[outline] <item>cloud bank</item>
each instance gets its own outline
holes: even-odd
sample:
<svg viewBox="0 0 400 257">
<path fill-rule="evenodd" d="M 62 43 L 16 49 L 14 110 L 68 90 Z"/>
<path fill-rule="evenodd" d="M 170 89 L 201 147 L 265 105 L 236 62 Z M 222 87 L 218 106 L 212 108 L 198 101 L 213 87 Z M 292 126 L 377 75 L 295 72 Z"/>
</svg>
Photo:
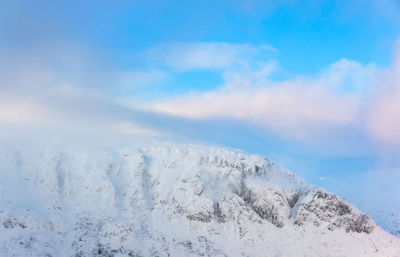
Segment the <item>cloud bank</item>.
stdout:
<svg viewBox="0 0 400 257">
<path fill-rule="evenodd" d="M 359 135 L 383 148 L 387 146 L 397 148 L 400 144 L 400 105 L 400 58 L 396 58 L 391 67 L 386 68 L 378 67 L 374 63 L 364 64 L 346 59 L 339 60 L 314 75 L 293 75 L 276 79 L 274 75 L 284 70 L 276 59 L 278 51 L 268 45 L 213 43 L 166 43 L 146 51 L 145 56 L 152 65 L 122 69 L 107 65 L 98 57 L 93 59 L 91 53 L 81 54 L 87 48 L 67 47 L 53 55 L 42 56 L 36 67 L 30 64 L 37 59 L 34 55 L 22 58 L 23 54 L 10 54 L 9 50 L 0 52 L 4 58 L 1 63 L 0 124 L 7 125 L 42 126 L 79 131 L 78 127 L 89 127 L 114 129 L 119 128 L 123 131 L 140 131 L 147 135 L 159 135 L 152 126 L 148 131 L 131 124 L 129 113 L 140 110 L 205 122 L 212 120 L 231 120 L 265 129 L 265 133 L 271 133 L 287 139 L 318 143 L 344 141 Z M 175 95 L 171 94 L 159 100 L 155 91 L 164 90 L 154 84 L 161 84 L 171 78 L 194 70 L 219 71 L 222 83 L 209 90 L 201 90 Z"/>
<path fill-rule="evenodd" d="M 224 81 L 222 85 L 210 90 L 199 92 L 191 92 L 147 105 L 146 108 L 160 112 L 192 119 L 206 119 L 229 118 L 258 125 L 273 131 L 279 135 L 292 139 L 311 140 L 320 137 L 326 139 L 346 129 L 354 130 L 367 135 L 373 141 L 381 145 L 399 146 L 400 130 L 400 76 L 400 58 L 396 58 L 392 66 L 388 68 L 381 68 L 372 63 L 365 65 L 355 61 L 344 59 L 338 61 L 313 76 L 296 76 L 286 79 L 274 80 L 272 76 L 280 67 L 273 61 L 258 62 L 253 66 L 244 65 L 237 67 L 216 61 L 214 66 L 190 55 L 200 45 L 195 44 L 185 47 L 180 47 L 181 54 L 174 53 L 172 58 L 174 68 L 177 55 L 180 63 L 185 64 L 191 63 L 186 67 L 197 68 L 218 69 L 225 68 L 222 75 Z M 225 52 L 215 51 L 211 60 L 225 60 Z M 251 60 L 245 58 L 240 61 L 236 59 L 234 63 L 251 63 Z M 199 50 L 200 54 L 205 45 L 201 45 Z M 240 56 L 239 52 L 230 56 Z M 231 59 L 227 58 L 228 63 L 232 63 Z M 236 48 L 230 46 L 229 51 Z"/>
</svg>

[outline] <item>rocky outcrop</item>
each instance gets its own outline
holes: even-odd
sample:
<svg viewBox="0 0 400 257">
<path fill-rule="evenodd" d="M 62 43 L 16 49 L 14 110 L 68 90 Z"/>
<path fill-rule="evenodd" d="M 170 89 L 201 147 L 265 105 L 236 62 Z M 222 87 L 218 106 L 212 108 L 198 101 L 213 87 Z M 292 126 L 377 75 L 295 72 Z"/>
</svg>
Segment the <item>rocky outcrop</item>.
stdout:
<svg viewBox="0 0 400 257">
<path fill-rule="evenodd" d="M 343 199 L 338 197 L 335 195 L 319 190 L 311 190 L 307 191 L 298 208 L 295 221 L 295 225 L 301 226 L 307 223 L 317 226 L 324 226 L 331 230 L 343 229 L 347 232 L 367 233 L 371 233 L 375 226 L 368 216 L 362 213 Z"/>
</svg>

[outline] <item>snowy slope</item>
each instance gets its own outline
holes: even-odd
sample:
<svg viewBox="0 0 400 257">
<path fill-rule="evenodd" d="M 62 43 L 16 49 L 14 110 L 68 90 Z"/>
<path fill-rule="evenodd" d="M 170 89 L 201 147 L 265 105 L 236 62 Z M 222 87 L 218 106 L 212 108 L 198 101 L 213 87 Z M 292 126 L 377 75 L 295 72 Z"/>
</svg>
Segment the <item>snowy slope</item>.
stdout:
<svg viewBox="0 0 400 257">
<path fill-rule="evenodd" d="M 182 145 L 168 145 L 143 148 L 125 148 L 108 150 L 52 148 L 16 149 L 4 147 L 0 149 L 0 256 L 201 256 L 400 256 L 400 240 L 379 228 L 371 219 L 345 200 L 321 189 L 308 186 L 298 177 L 265 158 L 249 155 L 236 151 L 210 147 Z"/>
</svg>

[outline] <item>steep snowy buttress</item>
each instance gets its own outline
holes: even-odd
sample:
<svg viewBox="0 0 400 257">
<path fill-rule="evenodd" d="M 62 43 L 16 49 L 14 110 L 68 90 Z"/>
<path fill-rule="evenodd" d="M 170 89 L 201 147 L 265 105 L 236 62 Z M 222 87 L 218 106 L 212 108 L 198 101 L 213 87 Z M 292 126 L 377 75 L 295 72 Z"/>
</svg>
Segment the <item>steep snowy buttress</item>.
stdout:
<svg viewBox="0 0 400 257">
<path fill-rule="evenodd" d="M 265 158 L 237 151 L 211 147 L 184 145 L 167 145 L 142 148 L 124 148 L 108 150 L 88 149 L 68 149 L 60 147 L 20 149 L 0 148 L 0 256 L 214 256 L 400 256 L 400 240 L 380 229 L 371 219 L 345 200 L 322 189 L 307 185 L 298 177 Z"/>
</svg>

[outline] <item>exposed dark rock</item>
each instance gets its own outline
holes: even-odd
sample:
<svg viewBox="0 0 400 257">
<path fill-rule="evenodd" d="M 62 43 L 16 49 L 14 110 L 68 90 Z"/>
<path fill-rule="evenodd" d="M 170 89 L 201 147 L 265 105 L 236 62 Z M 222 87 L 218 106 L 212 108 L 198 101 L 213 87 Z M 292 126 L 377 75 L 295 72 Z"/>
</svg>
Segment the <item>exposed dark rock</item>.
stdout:
<svg viewBox="0 0 400 257">
<path fill-rule="evenodd" d="M 199 236 L 194 242 L 189 240 L 178 242 L 178 245 L 180 245 L 185 248 L 186 253 L 191 256 L 193 255 L 197 256 L 220 257 L 228 257 L 228 255 L 224 253 L 224 251 L 218 248 L 204 236 Z"/>
<path fill-rule="evenodd" d="M 296 204 L 298 201 L 300 197 L 301 193 L 302 192 L 298 191 L 296 192 L 289 197 L 287 197 L 288 205 L 289 203 L 290 208 L 293 208 Z"/>
<path fill-rule="evenodd" d="M 11 219 L 7 219 L 3 222 L 3 226 L 7 229 L 12 229 L 16 227 L 19 227 L 24 229 L 28 227 L 24 224 L 25 223 L 19 221 L 15 218 Z"/>
<path fill-rule="evenodd" d="M 288 202 L 286 198 L 283 193 L 274 189 L 258 190 L 252 190 L 248 190 L 244 198 L 245 202 L 250 205 L 253 210 L 263 219 L 267 220 L 273 224 L 278 227 L 283 227 L 286 221 L 288 221 L 290 214 L 290 207 Z"/>
<path fill-rule="evenodd" d="M 207 222 L 207 223 L 211 221 L 212 217 L 213 216 L 209 213 L 204 212 L 201 212 L 193 214 L 188 214 L 186 217 L 190 220 L 200 221 L 203 222 Z"/>
<path fill-rule="evenodd" d="M 307 223 L 311 223 L 316 226 L 326 225 L 329 230 L 344 229 L 348 232 L 369 233 L 373 231 L 373 225 L 368 216 L 351 207 L 345 200 L 327 192 L 311 190 L 307 192 L 305 197 L 299 206 L 294 224 L 301 226 Z"/>
</svg>

